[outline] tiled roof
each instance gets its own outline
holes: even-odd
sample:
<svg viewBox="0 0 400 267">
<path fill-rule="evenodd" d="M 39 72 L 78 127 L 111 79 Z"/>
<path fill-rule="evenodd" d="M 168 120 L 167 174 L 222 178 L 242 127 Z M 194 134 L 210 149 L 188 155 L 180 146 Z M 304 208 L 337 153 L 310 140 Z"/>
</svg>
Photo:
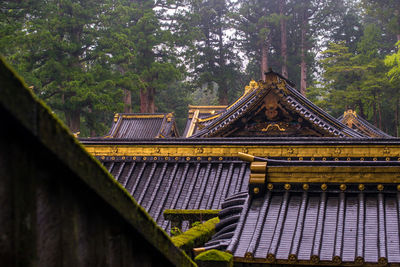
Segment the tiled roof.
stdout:
<svg viewBox="0 0 400 267">
<path fill-rule="evenodd" d="M 393 138 L 393 137 L 387 134 L 373 125 L 356 113 L 356 111 L 350 110 L 346 110 L 343 115 L 338 118 L 339 121 L 356 131 L 366 136 L 376 138 Z"/>
<path fill-rule="evenodd" d="M 249 170 L 249 165 L 237 159 L 231 158 L 195 158 L 188 160 L 185 158 L 179 158 L 129 157 L 104 157 L 105 159 L 99 158 L 108 170 L 153 218 L 162 228 L 168 230 L 171 226 L 169 221 L 164 220 L 163 211 L 167 209 L 196 209 L 215 210 L 221 208 L 221 204 L 225 198 L 239 192 L 247 189 Z"/>
<path fill-rule="evenodd" d="M 400 235 L 399 231 L 400 205 L 400 193 L 326 192 L 275 192 L 269 191 L 263 197 L 253 199 L 246 194 L 239 194 L 226 201 L 220 214 L 220 224 L 217 229 L 218 231 L 211 241 L 206 244 L 207 249 L 214 248 L 231 251 L 237 261 L 252 263 L 309 264 L 336 264 L 347 263 L 353 265 L 368 263 L 375 264 L 400 263 Z"/>
<path fill-rule="evenodd" d="M 195 133 L 192 137 L 245 136 L 247 131 L 247 136 L 252 136 L 254 131 L 258 130 L 258 136 L 262 135 L 267 136 L 314 136 L 337 137 L 366 137 L 354 131 L 331 116 L 300 94 L 297 90 L 293 88 L 291 83 L 275 72 L 270 72 L 266 74 L 266 81 L 253 82 L 247 87 L 244 95 L 231 105 L 217 114 L 198 120 L 196 125 L 200 130 Z M 267 115 L 270 110 L 270 117 L 263 118 L 262 114 L 264 109 Z M 240 135 L 235 135 L 241 129 L 246 131 Z M 248 122 L 254 119 L 256 117 L 256 121 L 248 125 Z M 261 126 L 259 130 L 254 124 L 258 124 Z"/>
<path fill-rule="evenodd" d="M 174 117 L 171 113 L 165 114 L 128 114 L 115 114 L 114 121 L 109 133 L 106 137 L 111 138 L 131 139 L 140 138 L 154 138 L 175 137 L 179 136 L 177 130 Z"/>
</svg>

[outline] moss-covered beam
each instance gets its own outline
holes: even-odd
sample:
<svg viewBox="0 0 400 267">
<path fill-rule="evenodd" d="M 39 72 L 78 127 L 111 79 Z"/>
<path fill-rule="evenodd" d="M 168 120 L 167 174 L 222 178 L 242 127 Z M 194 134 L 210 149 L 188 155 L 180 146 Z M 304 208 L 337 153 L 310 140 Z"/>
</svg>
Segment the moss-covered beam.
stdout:
<svg viewBox="0 0 400 267">
<path fill-rule="evenodd" d="M 215 232 L 215 227 L 218 222 L 219 224 L 219 218 L 215 217 L 201 224 L 196 226 L 177 236 L 171 238 L 173 243 L 178 247 L 185 251 L 188 255 L 192 254 L 193 248 L 204 245 L 204 243 L 211 239 L 212 236 Z"/>
<path fill-rule="evenodd" d="M 223 252 L 218 250 L 213 249 L 204 252 L 195 257 L 195 260 L 199 267 L 232 267 L 233 265 L 233 256 L 227 252 Z"/>
</svg>

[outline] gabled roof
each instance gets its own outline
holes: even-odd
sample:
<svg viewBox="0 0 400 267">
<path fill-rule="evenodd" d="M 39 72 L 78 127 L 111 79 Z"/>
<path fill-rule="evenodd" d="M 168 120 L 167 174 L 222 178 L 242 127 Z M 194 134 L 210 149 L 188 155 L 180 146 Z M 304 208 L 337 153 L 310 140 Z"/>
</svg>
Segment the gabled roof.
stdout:
<svg viewBox="0 0 400 267">
<path fill-rule="evenodd" d="M 371 124 L 366 120 L 357 114 L 355 110 L 354 111 L 350 109 L 346 111 L 345 111 L 343 115 L 338 118 L 338 120 L 352 129 L 363 135 L 374 138 L 393 138 L 393 137 L 387 134 L 373 125 Z"/>
<path fill-rule="evenodd" d="M 366 137 L 354 131 L 316 106 L 303 96 L 294 88 L 292 83 L 273 71 L 266 73 L 266 80 L 257 82 L 253 81 L 247 86 L 244 94 L 236 101 L 225 109 L 214 115 L 199 119 L 197 119 L 196 126 L 197 130 L 193 137 L 228 137 L 273 136 L 308 136 L 331 137 Z"/>
<path fill-rule="evenodd" d="M 227 106 L 224 105 L 220 106 L 199 106 L 189 105 L 188 117 L 186 125 L 184 132 L 183 137 L 189 137 L 191 136 L 198 131 L 196 124 L 198 119 L 201 119 L 212 116 L 226 109 Z"/>
<path fill-rule="evenodd" d="M 135 138 L 154 138 L 175 137 L 179 136 L 176 126 L 175 119 L 172 113 L 164 114 L 148 114 L 126 113 L 121 114 L 115 114 L 113 124 L 106 138 L 134 139 Z"/>
</svg>

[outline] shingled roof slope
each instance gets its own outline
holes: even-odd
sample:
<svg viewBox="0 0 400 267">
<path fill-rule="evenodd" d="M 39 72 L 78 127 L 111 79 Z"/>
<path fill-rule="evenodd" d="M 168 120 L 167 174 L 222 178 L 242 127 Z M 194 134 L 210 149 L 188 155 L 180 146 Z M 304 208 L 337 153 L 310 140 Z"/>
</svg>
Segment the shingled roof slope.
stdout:
<svg viewBox="0 0 400 267">
<path fill-rule="evenodd" d="M 225 198 L 236 193 L 247 189 L 247 182 L 246 178 L 249 174 L 249 168 L 248 164 L 235 158 L 200 158 L 170 157 L 163 158 L 151 157 L 99 157 L 98 159 L 103 163 L 106 168 L 125 189 L 138 201 L 161 227 L 168 231 L 171 226 L 170 221 L 164 220 L 163 211 L 167 209 L 190 209 L 215 210 L 220 209 L 222 203 Z"/>
<path fill-rule="evenodd" d="M 215 115 L 205 118 L 197 120 L 197 125 L 198 131 L 191 136 L 195 137 L 247 136 L 253 136 L 255 132 L 259 136 L 314 136 L 337 137 L 367 137 L 354 131 L 331 116 L 315 105 L 303 96 L 294 88 L 292 83 L 273 71 L 266 73 L 266 81 L 255 82 L 251 82 L 247 88 L 245 94 L 235 102 L 224 110 Z M 257 118 L 259 115 L 258 123 L 248 124 L 252 119 Z M 265 109 L 266 118 L 261 114 Z M 253 133 L 248 133 L 248 131 L 253 131 Z M 243 132 L 238 134 L 239 130 Z"/>
<path fill-rule="evenodd" d="M 215 248 L 232 252 L 238 262 L 254 263 L 310 264 L 315 265 L 327 263 L 359 265 L 365 263 L 384 265 L 388 263 L 400 263 L 400 235 L 399 231 L 400 221 L 400 193 L 394 193 L 386 194 L 382 193 L 368 194 L 363 193 L 327 192 L 273 192 L 269 191 L 261 198 L 254 199 L 244 194 L 239 194 L 228 200 L 223 204 L 224 208 L 220 213 L 221 224 L 217 226 L 218 231 L 211 241 L 206 244 L 207 249 Z"/>
<path fill-rule="evenodd" d="M 110 131 L 106 137 L 111 138 L 131 139 L 140 138 L 154 138 L 175 137 L 179 136 L 176 126 L 175 119 L 172 113 L 164 114 L 148 114 L 126 113 L 121 114 L 116 114 Z"/>
<path fill-rule="evenodd" d="M 344 124 L 356 131 L 366 136 L 374 138 L 394 138 L 373 125 L 356 113 L 357 112 L 350 109 L 346 111 L 345 111 L 343 115 L 342 115 L 337 119 L 340 121 Z"/>
</svg>

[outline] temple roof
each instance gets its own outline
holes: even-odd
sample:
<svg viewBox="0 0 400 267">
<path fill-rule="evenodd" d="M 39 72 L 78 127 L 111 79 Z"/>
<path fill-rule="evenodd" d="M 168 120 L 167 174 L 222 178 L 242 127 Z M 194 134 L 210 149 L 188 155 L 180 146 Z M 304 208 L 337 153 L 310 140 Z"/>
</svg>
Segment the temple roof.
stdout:
<svg viewBox="0 0 400 267">
<path fill-rule="evenodd" d="M 207 117 L 199 118 L 192 122 L 195 126 L 193 137 L 235 137 L 268 136 L 286 137 L 293 136 L 322 137 L 367 137 L 362 134 L 356 132 L 351 129 L 316 106 L 302 95 L 294 88 L 292 83 L 273 71 L 266 73 L 266 80 L 257 82 L 253 81 L 247 86 L 244 94 L 236 101 L 225 109 Z"/>
<path fill-rule="evenodd" d="M 198 157 L 194 158 L 186 157 L 97 157 L 115 178 L 136 200 L 152 217 L 163 229 L 169 231 L 171 227 L 171 223 L 163 218 L 163 211 L 167 209 L 184 210 L 217 210 L 221 208 L 221 204 L 225 198 L 243 190 L 247 190 L 247 177 L 249 174 L 249 164 L 236 158 L 210 157 Z M 187 224 L 182 227 L 187 230 Z"/>
<path fill-rule="evenodd" d="M 226 109 L 227 106 L 224 105 L 220 106 L 199 106 L 189 105 L 188 117 L 186 125 L 184 132 L 183 137 L 189 137 L 193 135 L 196 131 L 198 131 L 196 124 L 197 120 L 212 116 Z"/>
<path fill-rule="evenodd" d="M 217 232 L 211 241 L 206 244 L 207 250 L 212 248 L 231 252 L 234 256 L 236 262 L 253 263 L 319 265 L 332 264 L 361 265 L 365 264 L 384 265 L 388 263 L 400 263 L 400 235 L 399 231 L 400 201 L 400 193 L 378 193 L 367 194 L 360 192 L 314 192 L 268 191 L 262 198 L 253 198 L 246 194 L 237 194 L 224 202 L 223 209 L 219 214 L 220 223 L 217 227 Z"/>
<path fill-rule="evenodd" d="M 205 249 L 217 249 L 231 252 L 237 262 L 249 263 L 318 265 L 333 264 L 360 265 L 365 264 L 385 265 L 389 263 L 400 263 L 400 212 L 399 173 L 400 165 L 398 161 L 295 161 L 264 159 L 242 154 L 241 157 L 251 161 L 248 191 L 239 193 L 226 199 L 219 214 L 220 221 L 212 240 L 205 244 Z"/>
<path fill-rule="evenodd" d="M 172 113 L 164 114 L 148 114 L 126 113 L 121 114 L 115 114 L 113 123 L 111 128 L 106 138 L 117 138 L 121 139 L 138 138 L 154 138 L 175 137 L 179 136 L 176 126 L 175 119 Z"/>
<path fill-rule="evenodd" d="M 345 111 L 343 115 L 338 118 L 339 121 L 346 125 L 350 128 L 358 132 L 359 133 L 369 137 L 378 138 L 393 138 L 393 137 L 387 134 L 373 125 L 371 124 L 366 120 L 357 114 L 356 112 L 350 109 L 346 111 Z"/>
</svg>

